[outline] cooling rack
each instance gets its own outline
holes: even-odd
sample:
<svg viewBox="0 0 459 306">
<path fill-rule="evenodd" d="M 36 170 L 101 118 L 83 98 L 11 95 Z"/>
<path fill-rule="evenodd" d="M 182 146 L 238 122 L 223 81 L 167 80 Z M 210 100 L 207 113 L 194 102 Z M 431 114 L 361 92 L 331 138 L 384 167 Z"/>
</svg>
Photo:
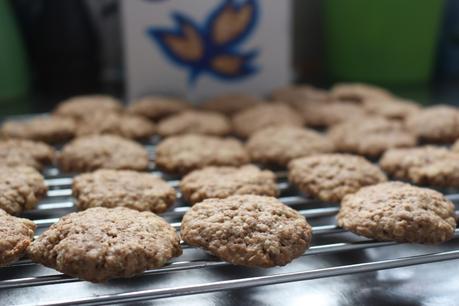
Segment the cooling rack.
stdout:
<svg viewBox="0 0 459 306">
<path fill-rule="evenodd" d="M 212 256 L 203 251 L 182 243 L 184 254 L 174 259 L 162 268 L 146 271 L 140 276 L 130 279 L 111 281 L 105 284 L 91 284 L 36 264 L 25 258 L 7 267 L 0 268 L 0 304 L 29 304 L 52 305 L 75 305 L 136 304 L 142 301 L 154 303 L 178 297 L 215 292 L 220 293 L 232 290 L 249 290 L 254 287 L 321 279 L 410 266 L 459 259 L 459 249 L 457 245 L 458 229 L 452 242 L 435 247 L 398 244 L 394 242 L 379 242 L 359 237 L 335 226 L 334 217 L 338 210 L 337 204 L 325 203 L 311 199 L 295 190 L 287 181 L 285 171 L 275 171 L 280 192 L 279 200 L 297 210 L 313 225 L 314 238 L 311 248 L 292 263 L 284 267 L 265 269 L 235 267 Z M 58 169 L 52 167 L 44 170 L 44 174 L 49 190 L 46 198 L 40 202 L 36 209 L 22 215 L 31 219 L 37 224 L 37 236 L 60 217 L 75 210 L 71 194 L 72 174 L 60 173 Z M 177 190 L 177 201 L 173 207 L 161 215 L 178 230 L 181 218 L 188 209 L 187 204 L 182 201 L 178 187 L 180 178 L 161 173 L 154 165 L 154 152 L 157 139 L 145 144 L 150 154 L 150 172 L 162 177 Z M 446 196 L 454 202 L 459 202 L 459 193 L 449 192 Z M 374 256 L 374 252 L 385 255 L 385 257 Z M 287 302 L 289 289 L 284 288 L 286 295 Z M 218 300 L 224 303 L 224 297 L 219 296 Z M 398 252 L 396 248 L 402 248 L 403 252 Z"/>
</svg>

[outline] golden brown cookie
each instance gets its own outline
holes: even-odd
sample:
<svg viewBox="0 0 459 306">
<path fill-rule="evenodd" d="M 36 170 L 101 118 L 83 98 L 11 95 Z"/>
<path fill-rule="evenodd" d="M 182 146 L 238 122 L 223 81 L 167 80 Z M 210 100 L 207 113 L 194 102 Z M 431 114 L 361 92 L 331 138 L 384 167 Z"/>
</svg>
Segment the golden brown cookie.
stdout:
<svg viewBox="0 0 459 306">
<path fill-rule="evenodd" d="M 376 99 L 374 98 L 388 99 L 393 98 L 393 95 L 388 91 L 380 87 L 368 84 L 356 83 L 341 83 L 333 86 L 330 91 L 330 94 L 333 99 L 356 102 L 361 103 L 368 99 Z"/>
<path fill-rule="evenodd" d="M 323 135 L 315 131 L 299 127 L 285 126 L 276 126 L 258 131 L 253 134 L 246 143 L 246 147 L 252 161 L 258 163 L 286 166 L 290 160 L 300 157 L 308 156 L 314 154 L 332 152 L 334 149 L 333 143 Z"/>
<path fill-rule="evenodd" d="M 162 170 L 168 172 L 183 174 L 187 173 L 193 170 L 202 168 L 208 166 L 240 166 L 249 162 L 248 154 L 241 143 L 235 139 L 229 138 L 221 138 L 210 136 L 191 134 L 175 136 L 166 139 L 159 143 L 156 149 L 156 165 Z"/>
<path fill-rule="evenodd" d="M 282 87 L 274 89 L 271 94 L 271 99 L 275 101 L 288 103 L 292 105 L 296 105 L 298 103 L 302 103 L 312 101 L 326 101 L 330 98 L 328 92 L 325 90 L 314 87 L 310 85 L 292 85 L 290 86 Z"/>
<path fill-rule="evenodd" d="M 277 196 L 278 192 L 275 174 L 268 170 L 261 170 L 257 167 L 253 165 L 247 165 L 240 167 L 206 167 L 202 169 L 193 171 L 184 177 L 180 183 L 180 189 L 185 200 L 189 203 L 193 204 L 209 198 L 225 198 L 233 195 L 250 194 L 270 196 Z"/>
<path fill-rule="evenodd" d="M 102 169 L 94 172 L 79 175 L 74 178 L 72 186 L 72 190 L 76 205 L 79 210 L 84 210 L 93 207 L 105 207 L 109 208 L 120 207 L 125 207 L 141 211 L 150 211 L 156 213 L 161 213 L 165 211 L 175 202 L 176 196 L 175 189 L 168 185 L 165 181 L 158 177 L 150 174 L 128 170 L 120 170 Z"/>
<path fill-rule="evenodd" d="M 330 138 L 334 143 L 337 151 L 347 153 L 352 153 L 372 157 L 377 157 L 390 148 L 405 147 L 412 147 L 416 145 L 417 141 L 416 137 L 405 129 L 401 123 L 397 121 L 393 121 L 380 117 L 369 117 L 365 119 L 350 120 L 334 126 L 329 130 L 328 134 Z"/>
<path fill-rule="evenodd" d="M 202 134 L 218 136 L 223 136 L 229 134 L 231 131 L 231 125 L 224 115 L 216 112 L 202 111 L 185 111 L 178 114 L 174 115 L 160 121 L 158 125 L 158 134 L 164 137 L 182 134 Z"/>
<path fill-rule="evenodd" d="M 65 274 L 93 282 L 103 282 L 113 278 L 126 278 L 141 274 L 144 270 L 162 267 L 170 258 L 181 255 L 180 240 L 175 230 L 163 219 L 151 212 L 141 212 L 123 207 L 111 208 L 96 207 L 80 212 L 70 214 L 63 217 L 36 239 L 28 249 L 28 255 L 33 261 L 55 269 Z"/>
<path fill-rule="evenodd" d="M 419 137 L 422 141 L 436 143 L 451 143 L 459 138 L 459 109 L 453 106 L 441 105 L 426 108 L 408 117 L 406 121 L 406 125 L 410 131 Z"/>
<path fill-rule="evenodd" d="M 453 237 L 456 226 L 454 205 L 439 192 L 426 188 L 417 187 L 401 182 L 388 182 L 362 188 L 356 193 L 345 197 L 342 201 L 340 211 L 337 217 L 338 225 L 358 235 L 378 240 L 417 243 L 434 244 L 446 241 Z"/>
<path fill-rule="evenodd" d="M 377 98 L 375 99 L 368 99 L 363 102 L 363 107 L 369 114 L 373 115 L 380 116 L 390 119 L 399 120 L 403 120 L 412 115 L 420 111 L 421 107 L 417 103 L 407 100 L 391 98 L 392 99 L 386 99 Z"/>
<path fill-rule="evenodd" d="M 227 94 L 219 95 L 208 100 L 203 103 L 200 107 L 205 110 L 221 113 L 227 115 L 232 115 L 240 111 L 258 104 L 263 103 L 263 101 L 257 97 L 246 94 L 238 93 L 231 93 Z"/>
<path fill-rule="evenodd" d="M 437 186 L 442 187 L 459 187 L 459 153 L 454 152 L 445 148 L 430 146 L 425 147 L 398 149 L 392 149 L 385 152 L 380 161 L 380 165 L 384 171 L 398 179 L 409 180 L 416 184 Z"/>
<path fill-rule="evenodd" d="M 76 126 L 73 119 L 54 116 L 40 116 L 32 119 L 17 121 L 7 121 L 2 125 L 1 134 L 6 138 L 28 139 L 38 141 L 42 141 L 48 143 L 61 143 L 69 140 L 74 137 Z"/>
<path fill-rule="evenodd" d="M 0 140 L 0 166 L 29 166 L 39 170 L 43 168 L 43 166 L 50 164 L 54 159 L 54 149 L 45 143 L 28 140 L 13 139 L 9 140 Z"/>
<path fill-rule="evenodd" d="M 172 97 L 154 96 L 147 96 L 145 97 L 133 102 L 127 109 L 128 112 L 134 114 L 147 117 L 152 120 L 158 120 L 185 110 L 191 108 L 192 104 L 187 101 Z"/>
<path fill-rule="evenodd" d="M 33 168 L 25 166 L 10 167 L 0 166 L 0 208 L 10 214 L 14 215 L 18 215 L 24 211 L 33 209 L 40 200 L 46 196 L 48 190 L 43 177 L 38 171 Z"/>
<path fill-rule="evenodd" d="M 107 134 L 118 135 L 129 139 L 142 140 L 147 139 L 155 134 L 156 130 L 156 126 L 146 118 L 140 116 L 123 114 L 123 115 L 115 113 L 95 113 L 85 117 L 79 121 L 77 131 L 78 136 L 101 134 Z"/>
<path fill-rule="evenodd" d="M 296 159 L 289 163 L 289 181 L 295 185 L 303 192 L 315 198 L 328 202 L 340 202 L 345 195 L 354 193 L 364 186 L 377 184 L 387 180 L 385 174 L 377 167 L 362 157 L 348 154 L 322 154 Z"/>
<path fill-rule="evenodd" d="M 286 265 L 294 259 L 302 255 L 309 246 L 312 234 L 311 229 L 305 218 L 293 209 L 285 205 L 275 198 L 271 197 L 254 195 L 237 195 L 222 199 L 208 199 L 194 205 L 183 217 L 181 228 L 182 239 L 190 245 L 201 247 L 218 257 L 233 264 L 254 267 L 269 267 Z"/>
<path fill-rule="evenodd" d="M 31 221 L 27 219 L 14 217 L 8 214 L 0 208 L 0 267 L 7 265 L 16 261 L 23 255 L 30 244 L 33 238 L 36 225 Z"/>
<path fill-rule="evenodd" d="M 98 112 L 106 113 L 115 112 L 122 112 L 122 106 L 119 100 L 107 95 L 88 95 L 84 96 L 76 96 L 60 102 L 54 111 L 54 114 L 61 116 L 72 117 L 76 119 L 80 119 L 88 115 Z"/>
<path fill-rule="evenodd" d="M 257 131 L 268 127 L 285 125 L 294 126 L 302 126 L 304 122 L 300 115 L 298 115 L 294 109 L 284 104 L 271 103 L 269 104 L 264 104 L 252 107 L 237 113 L 232 117 L 233 130 L 238 136 L 246 138 Z"/>
<path fill-rule="evenodd" d="M 133 141 L 113 135 L 91 135 L 75 139 L 63 148 L 58 157 L 58 164 L 61 170 L 68 172 L 82 172 L 91 171 L 102 168 L 107 169 L 126 169 L 143 171 L 147 169 L 149 160 L 148 153 L 145 148 Z"/>
</svg>

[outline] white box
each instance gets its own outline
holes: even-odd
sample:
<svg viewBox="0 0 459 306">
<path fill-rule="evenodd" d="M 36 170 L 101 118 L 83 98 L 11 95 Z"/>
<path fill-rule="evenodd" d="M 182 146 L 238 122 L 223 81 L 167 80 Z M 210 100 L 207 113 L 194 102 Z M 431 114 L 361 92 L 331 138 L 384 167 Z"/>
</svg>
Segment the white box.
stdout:
<svg viewBox="0 0 459 306">
<path fill-rule="evenodd" d="M 235 92 L 245 92 L 257 95 L 266 95 L 272 88 L 288 84 L 291 78 L 291 60 L 290 1 L 265 0 L 130 0 L 122 1 L 123 9 L 122 13 L 127 91 L 127 98 L 131 100 L 147 94 L 156 94 L 179 95 L 195 101 L 220 93 Z"/>
</svg>

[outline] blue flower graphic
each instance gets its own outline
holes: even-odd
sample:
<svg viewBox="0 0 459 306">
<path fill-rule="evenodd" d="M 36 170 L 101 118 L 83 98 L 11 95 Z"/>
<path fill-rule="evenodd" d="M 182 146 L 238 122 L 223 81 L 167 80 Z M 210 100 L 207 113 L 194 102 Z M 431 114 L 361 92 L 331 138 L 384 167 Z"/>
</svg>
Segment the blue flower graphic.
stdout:
<svg viewBox="0 0 459 306">
<path fill-rule="evenodd" d="M 251 63 L 258 53 L 256 49 L 244 52 L 239 50 L 242 42 L 253 32 L 259 17 L 259 8 L 257 0 L 246 0 L 242 2 L 233 0 L 225 0 L 211 12 L 201 27 L 190 18 L 179 12 L 173 12 L 172 17 L 175 22 L 175 28 L 170 29 L 153 26 L 147 29 L 147 33 L 158 45 L 167 58 L 176 64 L 189 70 L 189 83 L 193 84 L 202 73 L 207 73 L 221 79 L 228 80 L 237 80 L 254 74 L 259 69 Z"/>
</svg>

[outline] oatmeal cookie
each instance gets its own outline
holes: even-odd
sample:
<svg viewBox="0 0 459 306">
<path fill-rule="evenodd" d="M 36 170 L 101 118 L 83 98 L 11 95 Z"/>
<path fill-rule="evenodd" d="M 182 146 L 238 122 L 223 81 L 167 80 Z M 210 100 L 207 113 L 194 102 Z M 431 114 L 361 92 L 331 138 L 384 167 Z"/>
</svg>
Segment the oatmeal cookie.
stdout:
<svg viewBox="0 0 459 306">
<path fill-rule="evenodd" d="M 204 102 L 200 107 L 205 110 L 221 113 L 227 115 L 232 115 L 247 108 L 254 106 L 258 104 L 263 103 L 263 101 L 257 97 L 246 94 L 236 93 L 231 93 L 229 94 L 225 94 L 214 97 Z"/>
<path fill-rule="evenodd" d="M 78 96 L 70 98 L 59 103 L 55 110 L 54 109 L 54 114 L 61 116 L 71 117 L 76 119 L 80 119 L 88 115 L 93 114 L 97 112 L 105 113 L 116 112 L 121 112 L 123 108 L 120 101 L 110 96 L 106 95 L 86 95 L 84 96 Z"/>
<path fill-rule="evenodd" d="M 39 170 L 43 168 L 43 166 L 50 164 L 54 159 L 54 149 L 48 145 L 44 143 L 28 140 L 13 139 L 9 140 L 0 140 L 0 166 L 29 166 Z"/>
<path fill-rule="evenodd" d="M 128 112 L 137 115 L 146 117 L 152 120 L 158 120 L 191 108 L 191 103 L 185 101 L 180 99 L 171 97 L 155 96 L 147 96 L 133 102 L 127 109 Z"/>
</svg>

